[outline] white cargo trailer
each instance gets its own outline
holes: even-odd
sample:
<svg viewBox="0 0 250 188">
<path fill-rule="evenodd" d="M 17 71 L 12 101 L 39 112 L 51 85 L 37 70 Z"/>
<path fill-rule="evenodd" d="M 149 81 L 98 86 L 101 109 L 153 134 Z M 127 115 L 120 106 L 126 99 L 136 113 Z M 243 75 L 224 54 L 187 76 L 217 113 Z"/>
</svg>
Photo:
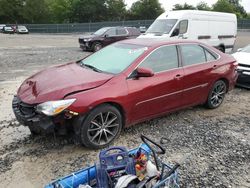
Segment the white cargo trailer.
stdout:
<svg viewBox="0 0 250 188">
<path fill-rule="evenodd" d="M 237 29 L 237 19 L 235 14 L 208 11 L 190 10 L 181 10 L 177 11 L 172 11 L 166 12 L 160 15 L 151 25 L 144 34 L 140 35 L 139 38 L 153 38 L 180 39 L 199 40 L 217 48 L 224 52 L 232 50 L 236 39 Z"/>
</svg>

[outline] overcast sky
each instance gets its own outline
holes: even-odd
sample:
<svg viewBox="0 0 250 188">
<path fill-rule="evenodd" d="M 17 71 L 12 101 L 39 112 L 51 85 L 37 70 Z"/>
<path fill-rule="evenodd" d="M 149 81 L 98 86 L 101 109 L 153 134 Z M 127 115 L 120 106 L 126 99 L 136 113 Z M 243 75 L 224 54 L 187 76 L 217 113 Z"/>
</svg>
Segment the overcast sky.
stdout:
<svg viewBox="0 0 250 188">
<path fill-rule="evenodd" d="M 187 0 L 189 1 L 185 0 L 160 0 L 158 1 L 162 4 L 162 8 L 163 6 L 165 10 L 171 10 L 173 5 L 178 3 L 180 4 L 184 4 L 186 2 L 189 4 L 196 5 L 201 1 L 207 2 L 206 3 L 210 6 L 216 2 L 218 1 L 216 0 Z M 250 12 L 250 0 L 241 0 L 241 4 L 245 9 L 248 12 Z M 132 4 L 132 3 L 136 1 L 137 0 L 125 0 L 126 3 L 129 8 Z"/>
</svg>

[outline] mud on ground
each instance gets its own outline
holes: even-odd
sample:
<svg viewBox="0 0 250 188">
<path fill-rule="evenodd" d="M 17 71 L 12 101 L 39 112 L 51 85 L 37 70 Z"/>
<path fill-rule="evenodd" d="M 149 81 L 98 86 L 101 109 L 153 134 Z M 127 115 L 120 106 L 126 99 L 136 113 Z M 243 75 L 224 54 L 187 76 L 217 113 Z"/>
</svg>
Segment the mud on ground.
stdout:
<svg viewBox="0 0 250 188">
<path fill-rule="evenodd" d="M 50 66 L 75 60 L 83 57 L 88 54 L 83 52 L 78 48 L 77 40 L 77 36 L 65 35 L 29 35 L 22 38 L 18 35 L 0 35 L 0 157 L 0 187 L 24 187 L 28 188 L 37 187 L 42 187 L 51 180 L 92 164 L 97 160 L 98 151 L 89 150 L 79 145 L 75 144 L 71 136 L 63 137 L 54 137 L 53 135 L 32 137 L 27 127 L 22 126 L 15 119 L 11 107 L 11 100 L 21 82 L 28 76 L 43 68 Z M 140 134 L 143 133 L 158 141 L 161 137 L 165 137 L 164 144 L 167 152 L 163 159 L 172 163 L 186 155 L 191 154 L 190 158 L 179 170 L 181 183 L 182 187 L 250 187 L 250 91 L 243 89 L 237 88 L 228 94 L 222 106 L 214 110 L 208 110 L 201 106 L 191 108 L 174 113 L 167 116 L 139 124 L 123 131 L 120 137 L 115 141 L 114 145 L 123 145 L 129 148 L 137 147 L 141 142 L 139 138 Z"/>
</svg>

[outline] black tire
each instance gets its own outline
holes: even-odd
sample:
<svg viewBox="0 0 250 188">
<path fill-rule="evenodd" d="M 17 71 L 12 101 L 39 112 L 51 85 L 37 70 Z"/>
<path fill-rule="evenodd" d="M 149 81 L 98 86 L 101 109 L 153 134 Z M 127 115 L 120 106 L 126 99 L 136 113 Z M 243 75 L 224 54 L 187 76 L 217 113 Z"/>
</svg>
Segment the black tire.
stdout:
<svg viewBox="0 0 250 188">
<path fill-rule="evenodd" d="M 227 86 L 225 82 L 226 81 L 220 80 L 218 80 L 218 82 L 217 80 L 211 89 L 209 93 L 208 98 L 206 104 L 207 107 L 211 109 L 214 109 L 220 106 L 222 103 L 224 99 L 225 95 L 227 91 Z"/>
<path fill-rule="evenodd" d="M 101 43 L 99 42 L 95 42 L 94 44 L 93 42 L 92 49 L 93 53 L 94 52 L 98 51 L 103 47 Z"/>
<path fill-rule="evenodd" d="M 31 134 L 35 136 L 36 135 L 41 135 L 41 131 L 40 130 L 35 128 L 36 127 L 30 126 L 28 126 L 31 133 Z"/>
<path fill-rule="evenodd" d="M 219 48 L 218 48 L 221 52 L 225 53 L 225 47 L 223 46 L 219 46 Z"/>
<path fill-rule="evenodd" d="M 122 118 L 121 114 L 118 109 L 111 105 L 105 104 L 100 106 L 99 106 L 94 109 L 83 119 L 79 118 L 78 123 L 81 123 L 80 132 L 80 140 L 83 145 L 89 148 L 95 149 L 104 148 L 111 144 L 120 134 L 122 127 Z"/>
</svg>

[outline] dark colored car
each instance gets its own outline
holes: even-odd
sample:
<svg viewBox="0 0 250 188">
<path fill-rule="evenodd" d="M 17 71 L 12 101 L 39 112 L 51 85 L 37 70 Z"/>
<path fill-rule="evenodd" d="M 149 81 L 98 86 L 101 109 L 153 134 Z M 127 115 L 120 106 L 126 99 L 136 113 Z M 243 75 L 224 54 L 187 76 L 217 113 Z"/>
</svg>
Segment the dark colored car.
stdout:
<svg viewBox="0 0 250 188">
<path fill-rule="evenodd" d="M 5 26 L 4 28 L 3 26 L 2 32 L 8 34 L 14 34 L 15 32 L 13 28 L 9 26 Z"/>
<path fill-rule="evenodd" d="M 226 93 L 234 87 L 237 77 L 237 64 L 234 58 L 202 43 L 190 41 L 160 41 L 156 39 L 131 39 L 121 41 L 110 45 L 82 60 L 46 69 L 30 77 L 23 82 L 13 100 L 13 110 L 19 122 L 29 126 L 30 130 L 35 133 L 41 130 L 59 130 L 65 127 L 69 129 L 73 128 L 76 136 L 86 147 L 99 148 L 107 146 L 119 135 L 122 128 L 174 111 L 196 105 L 205 104 L 209 108 L 216 108 L 221 105 Z"/>
<path fill-rule="evenodd" d="M 135 38 L 139 36 L 141 31 L 134 27 L 105 27 L 98 30 L 94 33 L 90 35 L 80 37 L 79 40 L 80 48 L 84 50 L 97 51 L 101 49 L 103 47 L 115 42 L 126 39 Z"/>
</svg>

